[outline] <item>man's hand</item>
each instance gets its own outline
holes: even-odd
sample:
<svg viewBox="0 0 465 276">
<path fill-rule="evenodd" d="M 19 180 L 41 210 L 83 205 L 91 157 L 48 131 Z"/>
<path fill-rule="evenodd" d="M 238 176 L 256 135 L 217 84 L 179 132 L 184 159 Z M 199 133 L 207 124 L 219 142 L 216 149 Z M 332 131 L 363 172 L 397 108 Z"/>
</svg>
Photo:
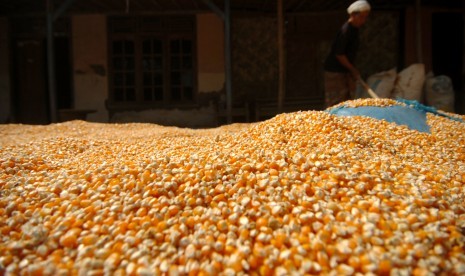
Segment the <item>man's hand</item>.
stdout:
<svg viewBox="0 0 465 276">
<path fill-rule="evenodd" d="M 360 73 L 355 67 L 352 67 L 351 71 L 350 69 L 350 72 L 354 80 L 357 81 L 361 78 Z"/>
<path fill-rule="evenodd" d="M 336 57 L 341 64 L 346 68 L 347 68 L 349 72 L 350 72 L 354 79 L 354 80 L 358 80 L 360 77 L 360 72 L 353 66 L 345 55 L 337 55 Z"/>
</svg>

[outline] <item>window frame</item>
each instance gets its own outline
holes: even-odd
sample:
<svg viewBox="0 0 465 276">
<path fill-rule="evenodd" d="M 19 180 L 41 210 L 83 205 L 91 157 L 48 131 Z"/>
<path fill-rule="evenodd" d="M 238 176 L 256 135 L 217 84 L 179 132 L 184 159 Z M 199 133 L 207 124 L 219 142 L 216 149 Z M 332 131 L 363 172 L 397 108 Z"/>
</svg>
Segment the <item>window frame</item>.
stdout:
<svg viewBox="0 0 465 276">
<path fill-rule="evenodd" d="M 143 16 L 145 17 L 122 16 L 108 17 L 108 58 L 108 103 L 117 109 L 141 109 L 167 107 L 174 107 L 193 106 L 197 104 L 198 96 L 198 86 L 197 79 L 198 75 L 197 62 L 196 20 L 195 16 L 189 15 L 181 16 L 178 15 L 174 16 Z M 174 99 L 171 91 L 172 87 L 171 78 L 170 74 L 172 69 L 170 43 L 174 40 L 189 40 L 191 49 L 190 53 L 191 63 L 190 74 L 192 87 L 191 98 L 182 97 L 178 100 Z M 114 43 L 121 40 L 128 40 L 133 42 L 134 48 L 135 101 L 130 101 L 116 97 L 116 91 L 117 87 L 115 81 L 117 70 L 114 63 L 115 54 L 113 49 Z M 146 100 L 144 97 L 144 88 L 149 88 L 144 85 L 144 73 L 147 73 L 144 68 L 144 63 L 145 56 L 143 43 L 148 39 L 158 39 L 162 41 L 162 94 L 162 99 L 156 100 Z M 113 31 L 112 20 L 124 22 L 130 22 L 128 30 L 120 33 Z M 152 26 L 144 27 L 144 23 L 151 20 L 162 25 L 158 29 L 146 30 Z M 185 26 L 176 26 L 178 18 L 180 23 L 191 22 L 190 30 L 186 30 Z M 152 85 L 150 88 L 155 89 L 156 85 Z M 170 28 L 169 24 L 170 22 L 174 22 Z"/>
</svg>

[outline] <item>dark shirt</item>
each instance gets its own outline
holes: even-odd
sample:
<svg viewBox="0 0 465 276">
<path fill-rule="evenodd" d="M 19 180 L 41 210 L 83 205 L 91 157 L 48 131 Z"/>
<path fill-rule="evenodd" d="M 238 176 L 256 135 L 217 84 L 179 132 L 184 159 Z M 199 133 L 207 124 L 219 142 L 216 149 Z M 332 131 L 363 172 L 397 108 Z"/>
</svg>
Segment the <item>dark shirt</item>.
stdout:
<svg viewBox="0 0 465 276">
<path fill-rule="evenodd" d="M 356 56 L 359 44 L 359 29 L 346 22 L 337 33 L 336 37 L 333 42 L 330 52 L 325 61 L 324 66 L 324 71 L 345 73 L 349 70 L 341 64 L 336 57 L 338 55 L 345 55 L 352 64 L 353 64 Z"/>
</svg>

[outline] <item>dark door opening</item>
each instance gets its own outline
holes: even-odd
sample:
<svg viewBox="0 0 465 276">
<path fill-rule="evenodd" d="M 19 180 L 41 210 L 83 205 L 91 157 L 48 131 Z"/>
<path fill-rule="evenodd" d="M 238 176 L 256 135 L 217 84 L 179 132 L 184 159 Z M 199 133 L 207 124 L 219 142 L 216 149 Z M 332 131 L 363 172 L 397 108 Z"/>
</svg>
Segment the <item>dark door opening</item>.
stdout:
<svg viewBox="0 0 465 276">
<path fill-rule="evenodd" d="M 445 75 L 451 78 L 455 92 L 455 112 L 464 114 L 465 110 L 463 110 L 465 96 L 463 91 L 462 78 L 463 54 L 464 22 L 462 13 L 434 13 L 432 16 L 432 61 L 433 71 L 435 75 Z"/>
<path fill-rule="evenodd" d="M 71 69 L 70 52 L 69 41 L 68 37 L 57 37 L 54 39 L 55 59 L 55 75 L 56 81 L 55 85 L 56 91 L 57 109 L 67 109 L 72 108 L 73 103 L 71 77 Z"/>
<path fill-rule="evenodd" d="M 50 117 L 50 113 L 48 83 L 47 50 L 46 40 L 42 38 L 36 37 L 34 38 L 17 38 L 14 47 L 14 74 L 13 79 L 14 85 L 15 121 L 19 123 L 30 124 L 47 124 L 51 122 Z M 69 41 L 68 37 L 57 37 L 54 39 L 55 61 L 55 77 L 56 99 L 56 109 L 62 109 L 71 108 L 72 104 L 71 71 Z"/>
<path fill-rule="evenodd" d="M 18 123 L 31 124 L 46 124 L 50 122 L 49 113 L 46 75 L 45 48 L 43 39 L 33 38 L 22 38 L 16 40 L 14 47 L 14 77 L 13 82 L 14 86 L 15 112 L 15 119 Z"/>
<path fill-rule="evenodd" d="M 300 35 L 290 36 L 287 39 L 287 64 L 286 87 L 286 97 L 307 98 L 321 99 L 323 101 L 323 96 L 318 82 L 323 78 L 319 69 L 321 68 L 318 62 L 319 45 L 315 38 L 309 35 Z"/>
<path fill-rule="evenodd" d="M 346 13 L 343 12 L 339 13 L 331 13 L 331 20 L 327 21 L 328 13 L 306 15 L 306 14 L 287 16 L 286 33 L 286 98 L 305 98 L 316 103 L 311 106 L 307 106 L 308 110 L 321 109 L 324 105 L 323 63 L 331 41 L 343 22 L 348 19 Z"/>
</svg>

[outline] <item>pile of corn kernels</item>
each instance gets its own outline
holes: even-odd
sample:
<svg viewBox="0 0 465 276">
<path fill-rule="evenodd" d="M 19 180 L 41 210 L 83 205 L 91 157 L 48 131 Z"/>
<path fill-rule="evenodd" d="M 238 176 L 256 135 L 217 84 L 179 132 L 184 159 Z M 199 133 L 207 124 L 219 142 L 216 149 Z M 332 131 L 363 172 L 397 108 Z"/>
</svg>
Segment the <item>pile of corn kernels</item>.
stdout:
<svg viewBox="0 0 465 276">
<path fill-rule="evenodd" d="M 363 275 L 465 275 L 465 124 L 432 114 L 426 115 L 432 133 L 422 133 L 396 124 L 364 117 L 338 117 L 322 111 L 306 111 L 279 115 L 265 122 L 224 126 L 213 129 L 186 129 L 146 124 L 104 124 L 75 121 L 43 126 L 0 125 L 0 275 Z M 382 106 L 396 104 L 390 100 L 358 100 L 347 103 L 353 106 L 368 104 Z M 450 114 L 462 120 L 465 116 Z"/>
</svg>

